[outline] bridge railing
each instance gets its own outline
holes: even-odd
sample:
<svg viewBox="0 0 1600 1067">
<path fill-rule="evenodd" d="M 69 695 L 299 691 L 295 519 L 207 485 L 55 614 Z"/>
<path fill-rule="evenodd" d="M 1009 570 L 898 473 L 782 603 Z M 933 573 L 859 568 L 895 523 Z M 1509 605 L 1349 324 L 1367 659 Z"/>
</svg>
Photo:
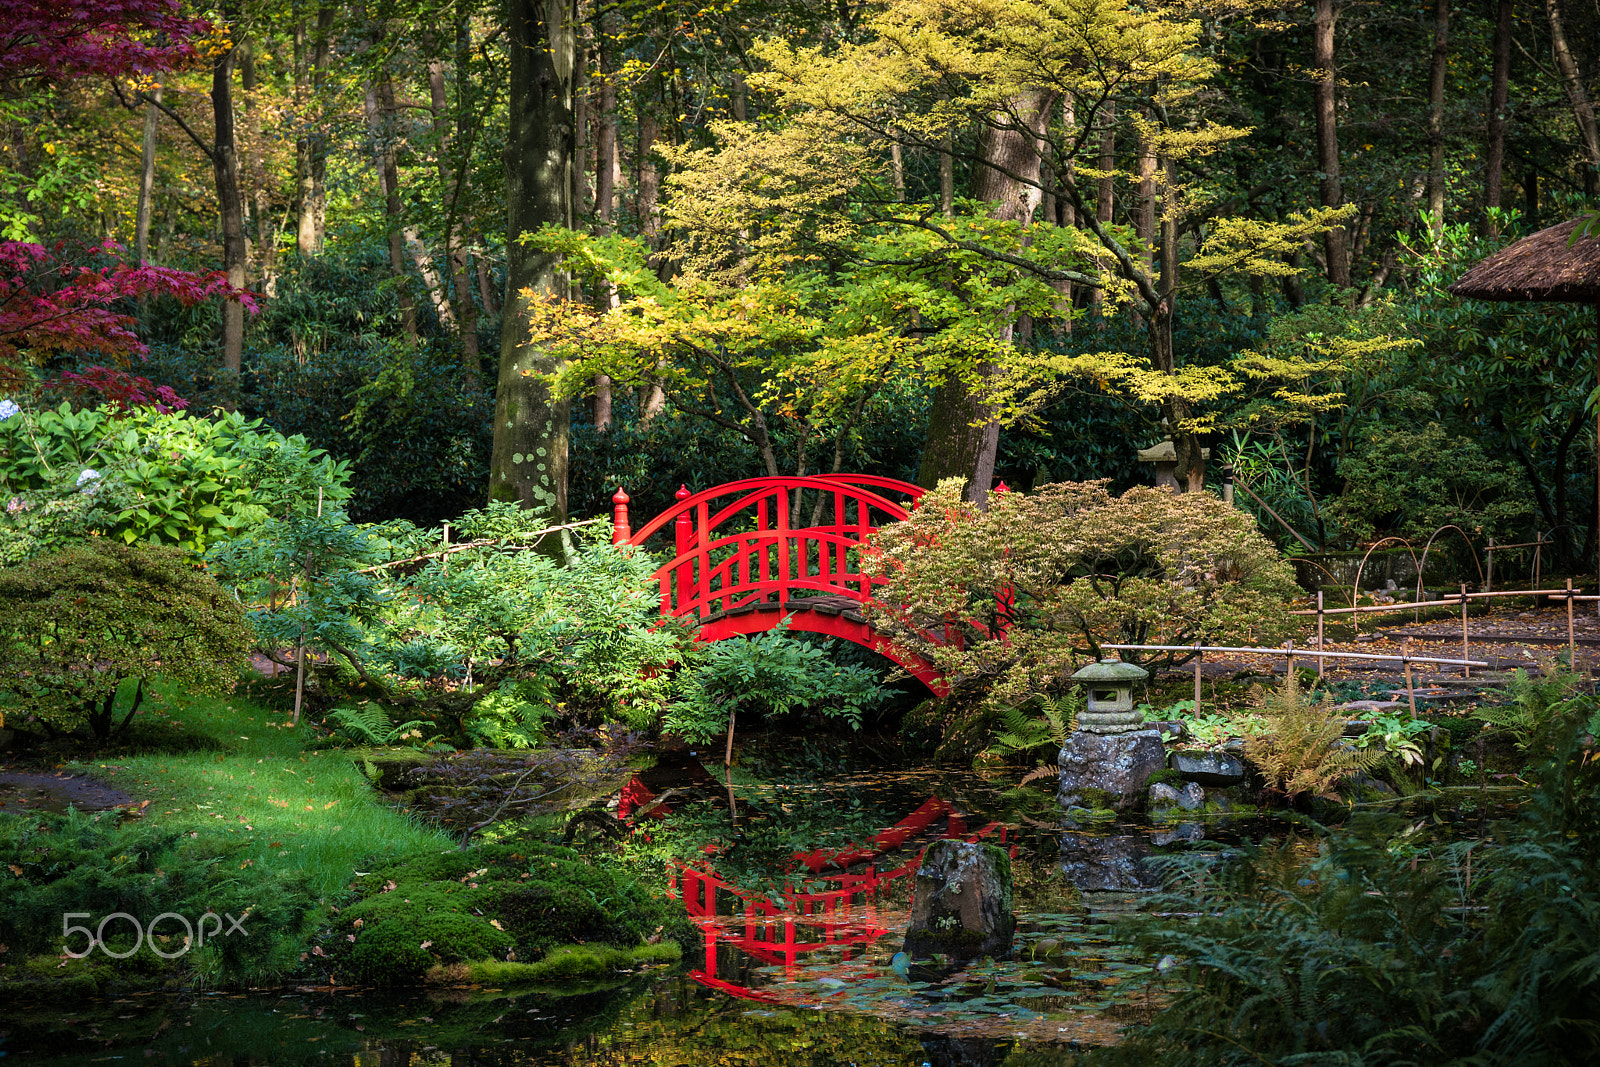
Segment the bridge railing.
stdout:
<svg viewBox="0 0 1600 1067">
<path fill-rule="evenodd" d="M 873 490 L 878 489 L 915 499 L 923 492 L 919 487 L 893 479 L 862 475 L 751 478 L 694 494 L 682 486 L 673 506 L 636 531 L 631 528 L 625 491 L 615 494 L 614 542 L 639 545 L 672 525 L 676 557 L 657 571 L 664 613 L 675 616 L 729 609 L 760 600 L 786 601 L 795 592 L 842 594 L 861 601 L 869 599 L 875 581 L 861 572 L 856 551 L 877 526 L 907 518 L 906 508 Z M 811 526 L 797 522 L 795 504 L 807 492 L 817 500 L 812 517 L 832 519 Z"/>
</svg>

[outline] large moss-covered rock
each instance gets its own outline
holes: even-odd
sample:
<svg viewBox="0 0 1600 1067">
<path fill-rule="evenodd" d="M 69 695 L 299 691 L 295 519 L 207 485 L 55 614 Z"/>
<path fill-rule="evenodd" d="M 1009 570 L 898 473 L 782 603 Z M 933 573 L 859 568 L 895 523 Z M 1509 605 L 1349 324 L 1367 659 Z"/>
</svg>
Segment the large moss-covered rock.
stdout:
<svg viewBox="0 0 1600 1067">
<path fill-rule="evenodd" d="M 1109 806 L 1118 811 L 1134 808 L 1143 801 L 1150 778 L 1165 769 L 1167 756 L 1160 734 L 1153 729 L 1107 736 L 1082 731 L 1074 732 L 1060 752 L 1060 801 L 1065 806 L 1087 806 L 1083 798 L 1098 790 L 1107 795 Z"/>
<path fill-rule="evenodd" d="M 913 958 L 944 954 L 961 960 L 987 956 L 998 959 L 1009 957 L 1016 924 L 1012 908 L 1012 875 L 1009 855 L 995 846 L 949 839 L 936 842 L 927 849 L 917 872 L 904 951 Z"/>
</svg>

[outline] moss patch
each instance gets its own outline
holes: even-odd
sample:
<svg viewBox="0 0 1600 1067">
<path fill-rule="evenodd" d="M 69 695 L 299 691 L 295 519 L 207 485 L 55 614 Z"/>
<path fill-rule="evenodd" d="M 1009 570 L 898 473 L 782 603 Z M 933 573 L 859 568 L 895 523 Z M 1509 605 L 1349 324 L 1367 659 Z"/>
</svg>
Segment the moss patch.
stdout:
<svg viewBox="0 0 1600 1067">
<path fill-rule="evenodd" d="M 466 982 L 489 985 L 505 985 L 573 979 L 596 979 L 620 971 L 656 964 L 677 962 L 682 957 L 682 949 L 675 941 L 624 949 L 601 945 L 572 945 L 557 947 L 539 961 L 527 962 L 486 959 L 451 967 L 437 965 L 426 972 L 425 977 L 429 982 Z"/>
<path fill-rule="evenodd" d="M 532 981 L 571 976 L 594 976 L 630 966 L 653 953 L 677 955 L 692 929 L 680 911 L 624 873 L 588 863 L 574 850 L 546 844 L 485 844 L 473 849 L 423 856 L 363 875 L 353 887 L 362 899 L 343 909 L 320 947 L 338 970 L 359 982 L 388 986 L 415 984 L 425 980 L 496 981 Z M 514 966 L 501 978 L 475 978 L 487 961 Z M 643 944 L 650 938 L 670 940 L 670 947 Z"/>
</svg>

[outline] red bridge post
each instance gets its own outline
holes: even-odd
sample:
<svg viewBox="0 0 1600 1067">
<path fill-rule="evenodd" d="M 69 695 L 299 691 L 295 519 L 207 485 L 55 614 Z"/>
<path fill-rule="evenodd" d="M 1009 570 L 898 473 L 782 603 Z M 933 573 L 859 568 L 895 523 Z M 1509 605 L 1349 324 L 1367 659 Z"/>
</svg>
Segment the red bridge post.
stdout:
<svg viewBox="0 0 1600 1067">
<path fill-rule="evenodd" d="M 614 504 L 613 527 L 613 545 L 619 545 L 626 543 L 632 535 L 628 509 L 630 498 L 620 485 L 617 491 L 612 498 Z"/>
<path fill-rule="evenodd" d="M 690 513 L 686 510 L 677 517 L 674 526 L 676 555 L 683 560 L 676 572 L 675 581 L 676 606 L 680 607 L 693 597 L 692 589 L 694 562 L 692 558 L 684 558 L 693 550 L 696 533 Z M 681 485 L 674 498 L 681 503 L 692 495 L 685 485 Z"/>
</svg>

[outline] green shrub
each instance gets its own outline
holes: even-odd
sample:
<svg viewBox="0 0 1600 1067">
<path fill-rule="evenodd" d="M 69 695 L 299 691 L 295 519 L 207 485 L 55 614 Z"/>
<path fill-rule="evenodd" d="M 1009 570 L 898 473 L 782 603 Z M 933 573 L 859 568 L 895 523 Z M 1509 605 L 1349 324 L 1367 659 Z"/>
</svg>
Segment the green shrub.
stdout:
<svg viewBox="0 0 1600 1067">
<path fill-rule="evenodd" d="M 1418 430 L 1379 428 L 1338 466 L 1345 486 L 1341 495 L 1327 505 L 1327 513 L 1351 538 L 1364 542 L 1392 533 L 1422 544 L 1439 528 L 1454 523 L 1479 544 L 1489 536 L 1508 544 L 1534 518 L 1534 503 L 1526 488 L 1524 472 L 1508 460 L 1492 458 L 1471 438 L 1451 435 L 1434 422 Z M 1458 551 L 1459 537 L 1442 541 L 1452 551 Z"/>
<path fill-rule="evenodd" d="M 310 650 L 330 654 L 312 669 L 319 699 L 376 698 L 409 719 L 429 719 L 452 744 L 486 743 L 505 748 L 534 744 L 557 706 L 573 716 L 645 727 L 655 724 L 671 685 L 667 665 L 694 660 L 696 653 L 682 624 L 661 623 L 651 557 L 598 538 L 580 546 L 565 566 L 528 546 L 547 519 L 512 505 L 500 504 L 463 516 L 451 533 L 457 550 L 443 557 L 443 531 L 421 531 L 402 522 L 359 528 L 340 509 L 270 521 L 214 550 L 210 561 L 242 600 L 261 605 L 249 614 L 260 648 L 293 648 L 303 635 Z M 431 558 L 402 567 L 385 566 L 424 554 Z"/>
<path fill-rule="evenodd" d="M 738 711 L 753 712 L 768 717 L 780 717 L 798 711 L 814 711 L 829 717 L 841 718 L 859 730 L 862 714 L 888 696 L 874 672 L 862 666 L 831 663 L 825 647 L 793 638 L 784 625 L 744 639 L 730 639 L 710 644 L 700 665 L 679 674 L 680 699 L 671 706 L 662 725 L 694 741 L 704 742 L 728 732 Z"/>
<path fill-rule="evenodd" d="M 191 691 L 230 691 L 251 641 L 240 604 L 179 549 L 159 546 L 125 546 L 101 538 L 0 570 L 0 689 L 23 714 L 19 727 L 37 726 L 50 733 L 86 731 L 99 742 L 126 728 L 142 701 L 145 681 L 156 673 Z M 117 708 L 118 689 L 129 679 L 139 680 L 126 711 Z"/>
<path fill-rule="evenodd" d="M 218 413 L 211 418 L 144 408 L 121 414 L 105 409 L 74 410 L 64 402 L 59 408 L 22 412 L 0 422 L 0 497 L 8 501 L 0 520 L 0 564 L 14 563 L 95 533 L 129 543 L 144 541 L 177 545 L 197 552 L 273 515 L 315 506 L 319 488 L 332 505 L 347 497 L 348 465 L 331 460 L 298 437 L 284 437 L 236 413 Z"/>
</svg>

